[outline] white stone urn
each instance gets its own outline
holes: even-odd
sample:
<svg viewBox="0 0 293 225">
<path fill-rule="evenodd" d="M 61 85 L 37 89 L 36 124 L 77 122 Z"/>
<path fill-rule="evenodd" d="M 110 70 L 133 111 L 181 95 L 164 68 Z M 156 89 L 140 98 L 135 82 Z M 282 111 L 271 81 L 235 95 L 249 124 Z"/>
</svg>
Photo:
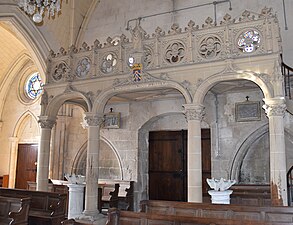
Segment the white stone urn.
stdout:
<svg viewBox="0 0 293 225">
<path fill-rule="evenodd" d="M 230 204 L 230 195 L 231 195 L 233 191 L 232 190 L 228 190 L 232 185 L 236 183 L 236 181 L 234 180 L 226 180 L 222 178 L 220 179 L 219 180 L 214 178 L 210 179 L 207 178 L 207 182 L 209 185 L 211 189 L 215 189 L 213 190 L 209 190 L 208 192 L 211 196 L 211 200 L 212 204 Z"/>
</svg>

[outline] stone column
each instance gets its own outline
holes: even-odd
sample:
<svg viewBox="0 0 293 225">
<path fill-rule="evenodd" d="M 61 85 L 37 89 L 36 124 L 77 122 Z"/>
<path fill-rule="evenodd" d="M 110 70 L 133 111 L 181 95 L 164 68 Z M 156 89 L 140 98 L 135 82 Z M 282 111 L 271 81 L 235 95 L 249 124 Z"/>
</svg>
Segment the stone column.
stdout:
<svg viewBox="0 0 293 225">
<path fill-rule="evenodd" d="M 41 128 L 41 138 L 38 152 L 37 177 L 37 190 L 40 191 L 48 191 L 48 183 L 49 167 L 50 147 L 51 132 L 52 128 L 56 122 L 56 118 L 50 118 L 47 116 L 39 116 L 39 121 Z"/>
<path fill-rule="evenodd" d="M 94 115 L 87 113 L 85 119 L 87 124 L 88 132 L 87 160 L 86 169 L 86 184 L 85 201 L 85 205 L 84 216 L 90 216 L 94 217 L 98 215 L 98 186 L 99 164 L 99 160 L 100 126 L 103 121 L 103 116 Z"/>
<path fill-rule="evenodd" d="M 286 171 L 286 154 L 285 150 L 284 129 L 284 123 L 283 119 L 286 108 L 285 102 L 283 98 L 274 98 L 270 99 L 265 99 L 265 103 L 264 108 L 269 119 L 269 125 L 270 147 L 270 171 L 271 193 L 272 205 L 280 205 L 287 206 L 287 194 Z"/>
<path fill-rule="evenodd" d="M 18 138 L 16 137 L 10 137 L 9 140 L 10 156 L 9 173 L 9 183 L 8 187 L 10 188 L 14 188 L 15 186 L 16 172 L 17 162 L 17 158 L 18 142 Z"/>
<path fill-rule="evenodd" d="M 186 117 L 188 122 L 188 146 L 187 155 L 188 161 L 187 165 L 188 177 L 187 181 L 188 191 L 188 202 L 202 202 L 202 168 L 201 145 L 201 121 L 204 115 L 204 106 L 201 105 L 189 104 L 184 105 Z"/>
</svg>

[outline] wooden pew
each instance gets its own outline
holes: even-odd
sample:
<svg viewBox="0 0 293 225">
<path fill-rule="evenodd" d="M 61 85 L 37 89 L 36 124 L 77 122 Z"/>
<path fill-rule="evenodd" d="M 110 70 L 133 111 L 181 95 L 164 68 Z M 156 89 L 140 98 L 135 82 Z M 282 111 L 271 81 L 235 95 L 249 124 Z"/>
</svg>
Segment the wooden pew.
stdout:
<svg viewBox="0 0 293 225">
<path fill-rule="evenodd" d="M 133 208 L 134 202 L 134 181 L 116 180 L 110 180 L 102 179 L 104 180 L 99 180 L 99 190 L 98 197 L 99 195 L 98 204 L 98 208 L 100 212 L 101 212 L 103 208 L 109 208 L 113 207 L 125 210 L 129 210 L 132 211 L 134 207 Z M 119 184 L 119 188 L 115 187 L 116 184 Z M 119 190 L 117 194 L 117 189 Z"/>
<path fill-rule="evenodd" d="M 293 223 L 281 223 L 273 222 L 238 219 L 237 220 L 233 219 L 213 218 L 207 217 L 185 216 L 171 215 L 139 212 L 125 211 L 121 211 L 117 209 L 110 209 L 108 213 L 108 218 L 107 225 L 143 225 L 147 224 L 160 225 L 216 225 L 286 225 L 292 225 Z"/>
<path fill-rule="evenodd" d="M 88 223 L 75 221 L 74 219 L 70 219 L 68 220 L 62 221 L 61 224 L 64 225 L 91 225 L 94 223 Z"/>
<path fill-rule="evenodd" d="M 20 198 L 24 196 L 32 198 L 31 199 L 29 214 L 29 225 L 51 225 L 60 224 L 65 219 L 66 209 L 66 194 L 48 192 L 34 191 L 16 189 L 0 188 L 0 196 Z"/>
<path fill-rule="evenodd" d="M 141 208 L 141 212 L 150 213 L 171 215 L 186 216 L 190 216 L 207 217 L 214 218 L 237 219 L 242 219 L 263 221 L 276 222 L 293 222 L 293 207 L 284 207 L 280 206 L 272 207 L 259 207 L 255 206 L 235 205 L 221 205 L 205 203 L 200 203 L 178 202 L 170 201 L 148 200 L 144 200 L 140 202 Z"/>
<path fill-rule="evenodd" d="M 0 225 L 8 225 L 6 224 L 13 225 L 27 225 L 28 223 L 28 216 L 30 203 L 31 199 L 29 198 L 20 198 L 6 197 L 0 196 Z"/>
<path fill-rule="evenodd" d="M 239 185 L 234 185 L 229 189 L 233 190 L 233 192 L 230 197 L 231 197 L 230 201 L 232 205 L 233 204 L 249 205 L 256 206 L 271 206 L 271 198 L 270 185 L 241 185 L 237 184 Z"/>
</svg>

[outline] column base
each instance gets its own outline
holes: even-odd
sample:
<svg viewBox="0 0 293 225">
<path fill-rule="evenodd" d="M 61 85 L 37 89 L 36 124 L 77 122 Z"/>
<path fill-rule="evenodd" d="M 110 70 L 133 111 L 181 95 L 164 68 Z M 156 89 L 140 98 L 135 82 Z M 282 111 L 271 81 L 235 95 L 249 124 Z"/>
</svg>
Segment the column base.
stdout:
<svg viewBox="0 0 293 225">
<path fill-rule="evenodd" d="M 94 223 L 92 224 L 99 224 L 100 221 L 101 222 L 105 222 L 100 224 L 105 224 L 107 220 L 107 216 L 102 214 L 100 214 L 98 210 L 94 211 L 90 211 L 84 210 L 86 211 L 83 211 L 82 215 L 77 218 L 77 220 L 90 221 Z M 98 223 L 96 223 L 97 221 Z"/>
</svg>

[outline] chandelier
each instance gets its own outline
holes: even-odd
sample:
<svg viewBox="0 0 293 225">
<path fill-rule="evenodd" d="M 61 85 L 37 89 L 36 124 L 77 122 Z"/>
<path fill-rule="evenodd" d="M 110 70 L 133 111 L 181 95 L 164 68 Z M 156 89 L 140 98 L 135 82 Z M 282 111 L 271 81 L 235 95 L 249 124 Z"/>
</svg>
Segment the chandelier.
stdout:
<svg viewBox="0 0 293 225">
<path fill-rule="evenodd" d="M 55 12 L 58 13 L 61 9 L 61 0 L 19 0 L 19 2 L 18 4 L 21 9 L 29 15 L 33 17 L 32 18 L 35 23 L 39 23 L 42 22 L 43 18 L 44 11 L 47 10 L 48 14 L 48 16 L 52 16 L 52 18 L 55 14 Z"/>
</svg>

